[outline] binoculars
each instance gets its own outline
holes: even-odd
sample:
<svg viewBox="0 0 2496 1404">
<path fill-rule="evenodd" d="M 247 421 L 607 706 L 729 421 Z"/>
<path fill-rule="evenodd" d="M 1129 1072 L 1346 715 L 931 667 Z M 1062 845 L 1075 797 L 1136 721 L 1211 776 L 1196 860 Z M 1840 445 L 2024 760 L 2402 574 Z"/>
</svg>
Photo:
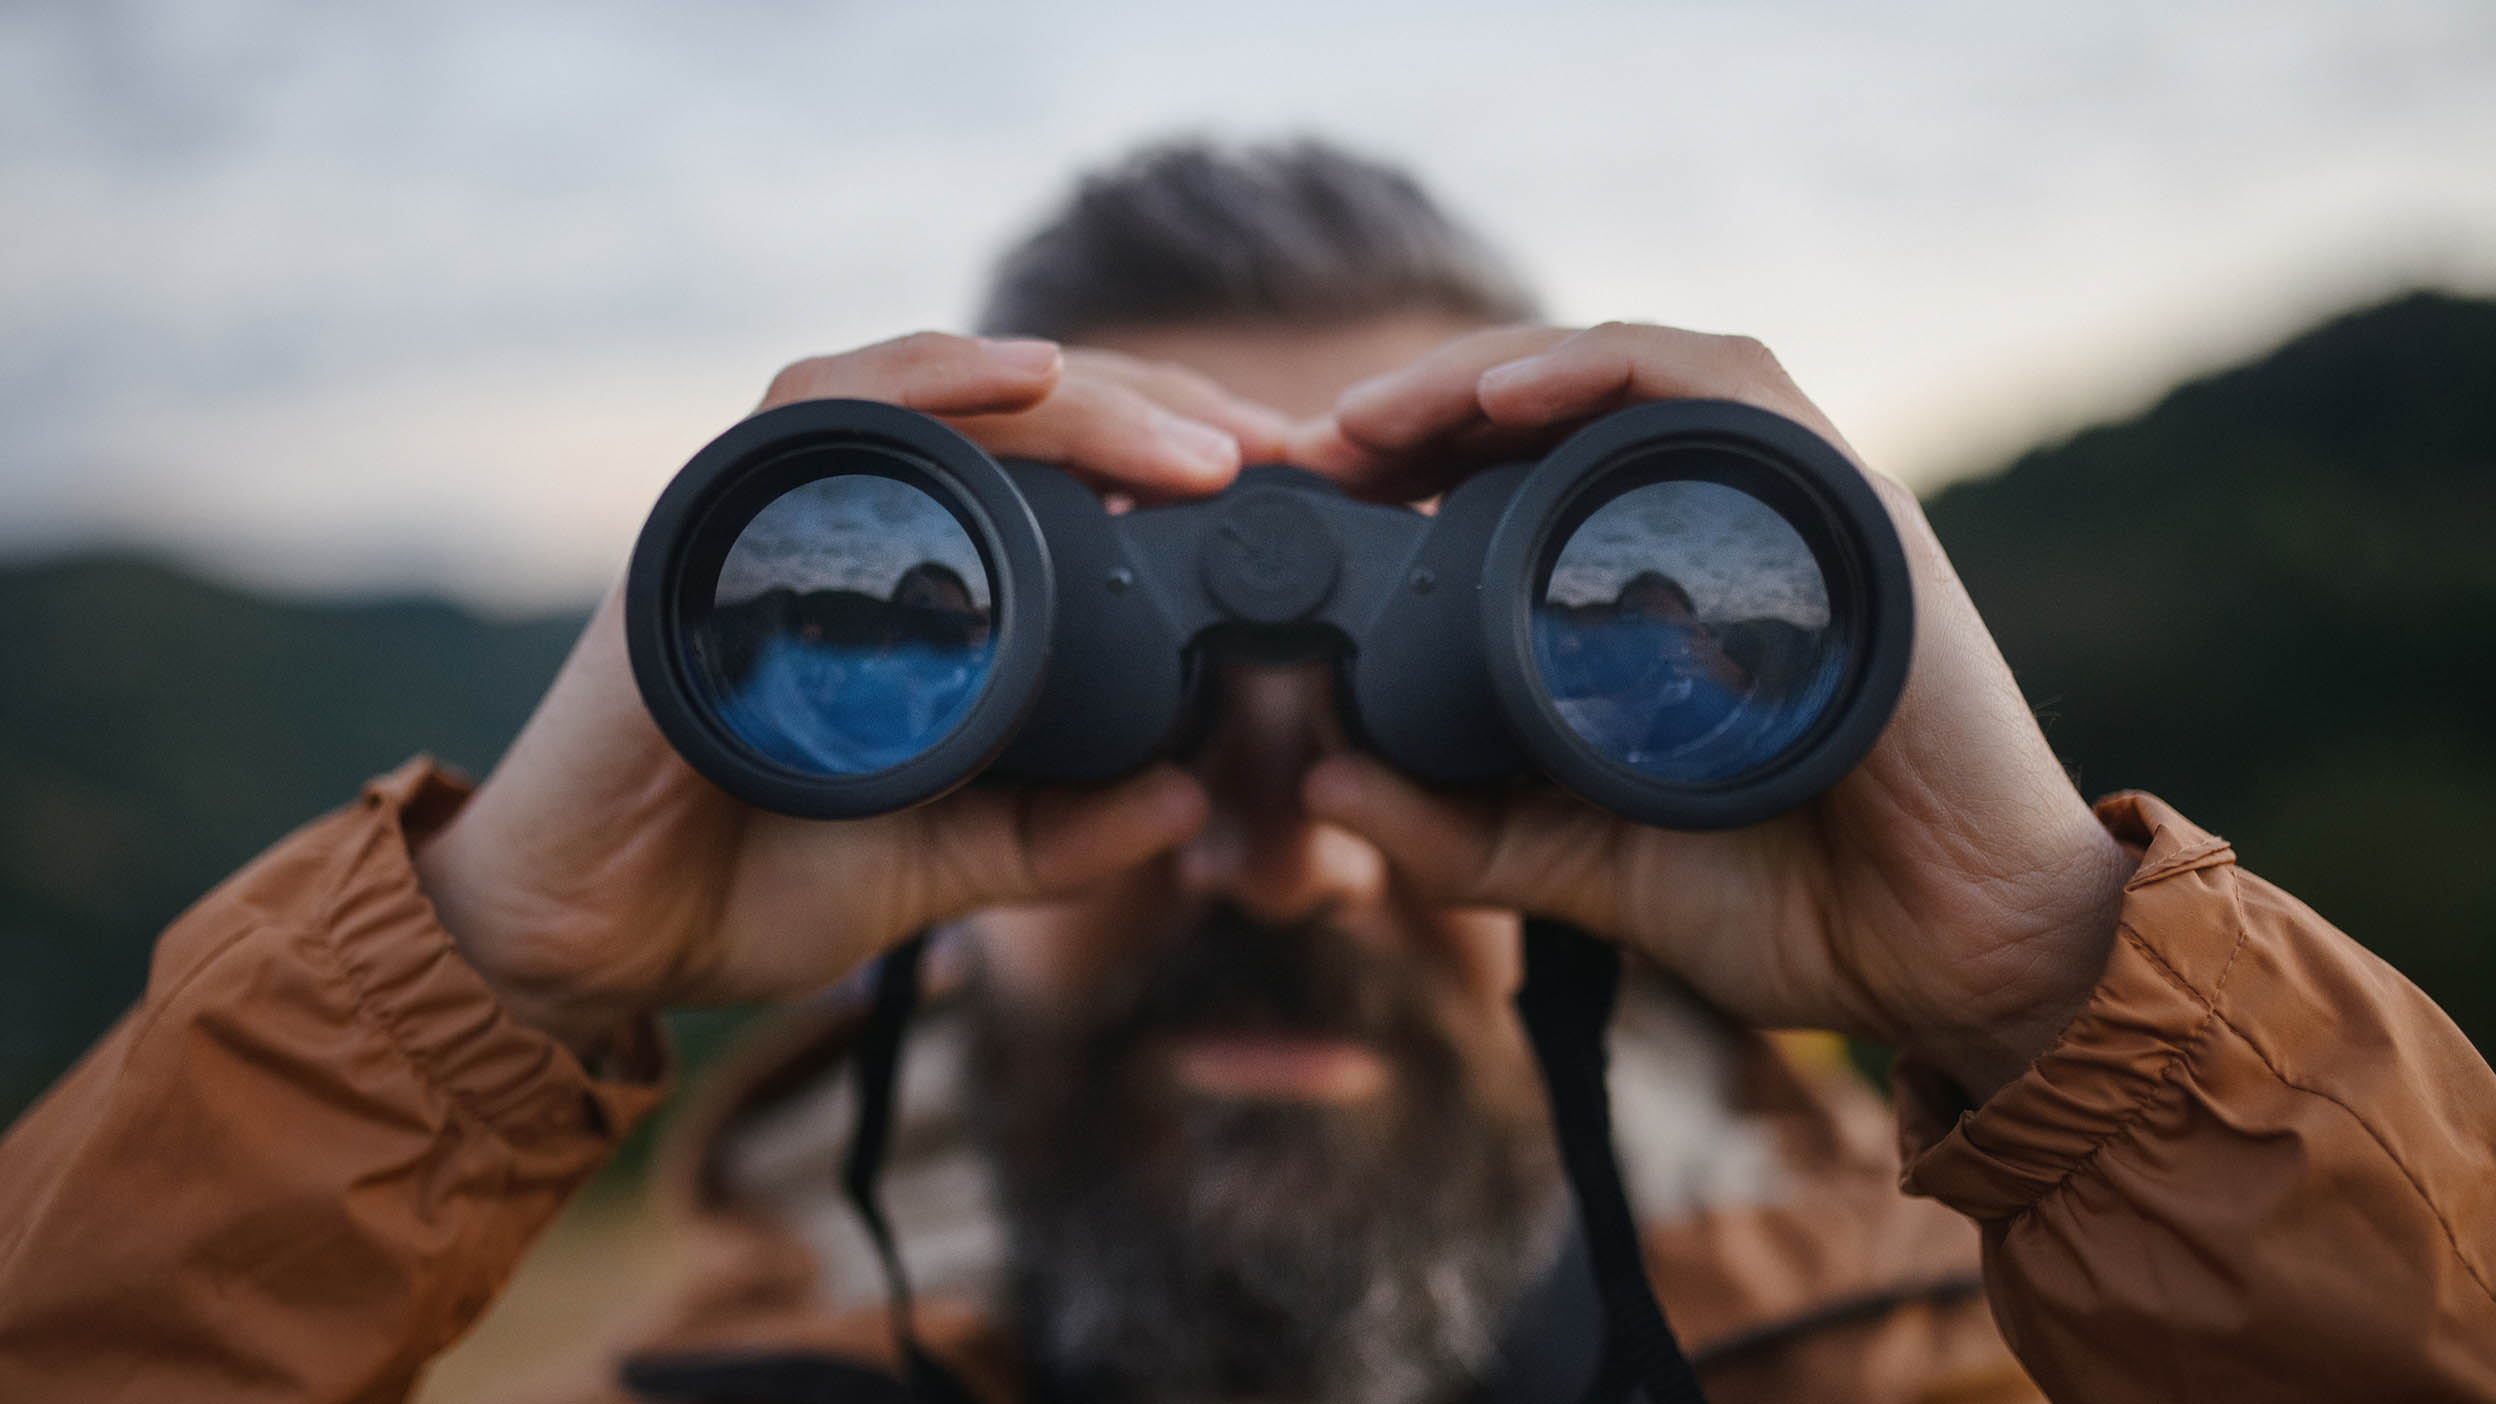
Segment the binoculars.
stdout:
<svg viewBox="0 0 2496 1404">
<path fill-rule="evenodd" d="M 645 704 L 670 742 L 701 774 L 742 800 L 793 816 L 848 819 L 912 806 L 981 774 L 1024 783 L 1096 783 L 1189 750 L 1218 706 L 1220 662 L 1333 661 L 1341 716 L 1355 742 L 1424 783 L 1477 787 L 1541 776 L 1633 821 L 1688 830 L 1742 826 L 1794 808 L 1834 783 L 1872 746 L 1897 700 L 1911 655 L 1913 610 L 1903 549 L 1871 486 L 1838 450 L 1791 420 L 1730 401 L 1661 401 L 1594 420 L 1540 459 L 1486 468 L 1449 491 L 1433 511 L 1354 500 L 1322 476 L 1286 465 L 1251 466 L 1218 495 L 1118 513 L 1060 468 L 994 459 L 940 421 L 884 403 L 824 399 L 776 408 L 737 424 L 699 452 L 665 490 L 639 537 L 626 585 L 630 657 Z"/>
</svg>

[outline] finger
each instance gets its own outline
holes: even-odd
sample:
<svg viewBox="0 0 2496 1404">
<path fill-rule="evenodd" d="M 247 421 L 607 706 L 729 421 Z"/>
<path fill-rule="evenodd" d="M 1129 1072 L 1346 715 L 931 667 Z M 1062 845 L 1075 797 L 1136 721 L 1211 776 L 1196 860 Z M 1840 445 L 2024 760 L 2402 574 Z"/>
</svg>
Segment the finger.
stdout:
<svg viewBox="0 0 2496 1404">
<path fill-rule="evenodd" d="M 1069 376 L 1043 401 L 1019 413 L 956 419 L 955 426 L 992 453 L 1060 464 L 1096 477 L 1098 485 L 1114 485 L 1146 494 L 1194 495 L 1218 490 L 1234 477 L 1242 461 L 1239 441 L 1225 429 L 1164 406 L 1130 386 L 1097 375 Z"/>
<path fill-rule="evenodd" d="M 1408 886 L 1421 896 L 1447 904 L 1500 906 L 1567 919 L 1594 930 L 1614 930 L 1610 898 L 1618 821 L 1557 793 L 1528 795 L 1504 803 L 1432 794 L 1366 756 L 1343 753 L 1312 767 L 1303 781 L 1302 801 L 1312 815 L 1352 830 L 1377 845 Z"/>
<path fill-rule="evenodd" d="M 1585 330 L 1551 347 L 1484 370 L 1475 389 L 1485 415 L 1499 423 L 1534 426 L 1582 416 L 1626 398 L 1646 399 L 1698 397 L 1760 399 L 1785 380 L 1767 348 L 1749 338 L 1723 337 L 1651 325 L 1613 322 Z"/>
<path fill-rule="evenodd" d="M 1798 389 L 1772 352 L 1755 338 L 1707 334 L 1651 325 L 1614 322 L 1587 329 L 1548 349 L 1483 370 L 1475 390 L 1482 413 L 1494 423 L 1521 431 L 1586 418 L 1626 403 L 1673 398 L 1708 398 L 1740 401 L 1787 416 L 1842 445 L 1835 429 Z"/>
<path fill-rule="evenodd" d="M 855 398 L 885 401 L 933 414 L 1008 413 L 1040 402 L 1056 388 L 1063 370 L 1063 354 L 1055 342 L 1029 339 L 986 339 L 922 331 L 838 355 L 810 358 L 787 367 L 775 377 L 758 410 L 809 399 Z"/>
<path fill-rule="evenodd" d="M 1515 430 L 1478 420 L 1412 451 L 1390 454 L 1364 448 L 1343 438 L 1331 419 L 1297 427 L 1287 461 L 1314 469 L 1337 482 L 1357 498 L 1384 503 L 1410 503 L 1441 494 L 1486 466 L 1532 458 L 1549 446 L 1549 430 Z"/>
<path fill-rule="evenodd" d="M 1285 460 L 1343 481 L 1356 481 L 1376 475 L 1389 463 L 1389 456 L 1366 448 L 1345 436 L 1332 413 L 1295 424 L 1288 433 L 1284 449 Z"/>
<path fill-rule="evenodd" d="M 1407 918 L 1463 977 L 1467 988 L 1494 990 L 1511 997 L 1522 984 L 1523 968 L 1519 918 L 1515 910 L 1432 905 L 1411 910 Z"/>
<path fill-rule="evenodd" d="M 1440 493 L 1479 466 L 1539 449 L 1540 444 L 1487 423 L 1473 397 L 1482 369 L 1550 346 L 1571 334 L 1564 329 L 1506 326 L 1450 341 L 1407 367 L 1356 385 L 1339 399 L 1333 415 L 1294 428 L 1289 458 L 1338 480 L 1357 496 L 1378 501 L 1408 501 Z"/>
<path fill-rule="evenodd" d="M 1286 461 L 1313 470 L 1337 482 L 1356 498 L 1383 503 L 1407 503 L 1443 492 L 1450 479 L 1462 475 L 1462 468 L 1440 451 L 1391 454 L 1368 449 L 1345 438 L 1331 416 L 1296 426 L 1286 453 Z"/>
<path fill-rule="evenodd" d="M 1022 827 L 1029 891 L 998 896 L 1050 896 L 1074 891 L 1147 860 L 1190 840 L 1210 817 L 1211 801 L 1201 782 L 1174 766 L 1161 765 L 1101 792 L 1073 790 L 1043 791 L 1028 794 Z"/>
<path fill-rule="evenodd" d="M 1243 463 L 1282 461 L 1294 426 L 1284 413 L 1233 393 L 1210 378 L 1185 367 L 1096 348 L 1079 348 L 1068 351 L 1069 376 L 1093 375 L 1127 385 L 1163 407 L 1229 432 L 1238 444 Z"/>
<path fill-rule="evenodd" d="M 965 789 L 931 807 L 929 836 L 944 890 L 928 902 L 931 920 L 992 904 L 1067 895 L 1189 840 L 1206 820 L 1211 804 L 1201 784 L 1173 766 L 1157 766 L 1104 789 Z"/>
<path fill-rule="evenodd" d="M 1334 413 L 1337 429 L 1347 441 L 1375 453 L 1390 455 L 1411 451 L 1481 418 L 1475 387 L 1485 369 L 1547 350 L 1573 334 L 1569 330 L 1536 326 L 1494 328 L 1450 341 L 1409 365 L 1355 385 L 1339 396 Z"/>
</svg>

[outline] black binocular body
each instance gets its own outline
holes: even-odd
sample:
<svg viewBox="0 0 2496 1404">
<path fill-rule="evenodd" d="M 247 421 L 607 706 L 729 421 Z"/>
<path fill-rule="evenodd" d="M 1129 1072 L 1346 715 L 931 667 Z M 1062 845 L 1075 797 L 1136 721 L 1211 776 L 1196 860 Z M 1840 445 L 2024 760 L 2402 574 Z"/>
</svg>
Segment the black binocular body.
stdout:
<svg viewBox="0 0 2496 1404">
<path fill-rule="evenodd" d="M 701 451 L 667 488 L 641 534 L 627 581 L 627 633 L 641 694 L 671 744 L 706 777 L 746 801 L 790 815 L 846 819 L 910 806 L 981 774 L 1033 784 L 1099 782 L 1188 751 L 1218 708 L 1220 663 L 1332 660 L 1341 715 L 1357 743 L 1424 783 L 1470 787 L 1541 775 L 1631 820 L 1691 830 L 1748 824 L 1795 807 L 1832 784 L 1870 748 L 1895 705 L 1911 650 L 1913 608 L 1900 541 L 1871 487 L 1837 449 L 1790 420 L 1729 401 L 1664 401 L 1621 410 L 1593 422 L 1540 459 L 1476 472 L 1428 511 L 1352 499 L 1323 476 L 1289 466 L 1251 466 L 1218 495 L 1118 513 L 1060 468 L 992 458 L 940 421 L 883 403 L 828 400 L 786 405 L 741 422 Z"/>
</svg>

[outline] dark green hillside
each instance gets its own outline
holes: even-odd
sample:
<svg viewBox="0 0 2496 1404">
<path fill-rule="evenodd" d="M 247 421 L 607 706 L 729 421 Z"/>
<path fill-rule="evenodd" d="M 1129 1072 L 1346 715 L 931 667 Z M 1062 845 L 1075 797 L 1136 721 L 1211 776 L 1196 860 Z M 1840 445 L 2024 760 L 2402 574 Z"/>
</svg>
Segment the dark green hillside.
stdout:
<svg viewBox="0 0 2496 1404">
<path fill-rule="evenodd" d="M 499 624 L 429 600 L 334 605 L 279 602 L 207 583 L 161 565 L 120 557 L 88 557 L 0 569 L 0 784 L 0 1119 L 12 1118 L 140 988 L 154 931 L 221 877 L 279 835 L 351 797 L 361 780 L 423 749 L 474 769 L 490 764 L 517 729 L 580 627 L 577 617 Z"/>
<path fill-rule="evenodd" d="M 2280 881 L 2418 978 L 2486 1049 L 2496 1040 L 2496 551 L 2496 303 L 2419 295 L 2328 324 L 2253 365 L 2183 387 L 2133 423 L 2090 431 L 1937 497 L 1932 516 L 2062 754 L 2088 790 L 2150 787 L 2237 842 L 2248 866 Z M 93 557 L 0 569 L 0 1122 L 12 1117 L 139 991 L 153 934 L 182 907 L 279 834 L 350 797 L 361 780 L 421 749 L 482 769 L 513 735 L 579 626 L 578 617 L 500 624 L 428 601 L 325 605 L 271 601 L 138 560 Z"/>
<path fill-rule="evenodd" d="M 2255 364 L 2182 387 L 2139 419 L 2027 454 L 1998 477 L 1952 487 L 1928 505 L 1932 519 L 2057 746 L 2090 793 L 2127 786 L 2154 789 L 2235 842 L 2247 867 L 2281 882 L 2430 988 L 2483 1047 L 2496 1046 L 2496 735 L 2496 303 L 2419 294 L 2327 324 Z"/>
</svg>

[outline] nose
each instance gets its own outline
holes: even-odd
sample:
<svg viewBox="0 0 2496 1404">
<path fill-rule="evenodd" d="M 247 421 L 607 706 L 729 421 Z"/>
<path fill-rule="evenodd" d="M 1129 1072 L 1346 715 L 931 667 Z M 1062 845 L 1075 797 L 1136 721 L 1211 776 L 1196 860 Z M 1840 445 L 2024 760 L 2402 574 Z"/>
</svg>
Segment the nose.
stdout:
<svg viewBox="0 0 2496 1404">
<path fill-rule="evenodd" d="M 1287 926 L 1326 911 L 1340 914 L 1384 900 L 1387 883 L 1386 860 L 1376 848 L 1343 829 L 1311 821 L 1299 802 L 1301 778 L 1316 759 L 1348 745 L 1332 706 L 1330 664 L 1319 662 L 1282 667 L 1226 666 L 1215 725 L 1194 766 L 1213 799 L 1210 820 L 1178 854 L 1178 879 L 1184 895 L 1197 900 L 1229 898 L 1263 921 Z"/>
</svg>

